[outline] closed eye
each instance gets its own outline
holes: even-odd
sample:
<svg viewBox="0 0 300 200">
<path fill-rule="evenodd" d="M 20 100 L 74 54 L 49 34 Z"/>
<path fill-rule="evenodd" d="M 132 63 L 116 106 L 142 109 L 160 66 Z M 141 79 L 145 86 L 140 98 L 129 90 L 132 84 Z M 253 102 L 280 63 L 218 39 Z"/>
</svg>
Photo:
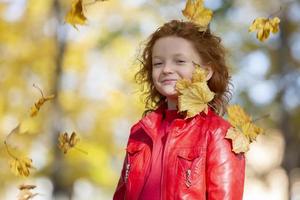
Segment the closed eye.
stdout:
<svg viewBox="0 0 300 200">
<path fill-rule="evenodd" d="M 159 63 L 154 63 L 153 66 L 158 66 L 162 64 L 162 62 L 157 62 Z"/>
<path fill-rule="evenodd" d="M 176 60 L 176 63 L 180 64 L 184 64 L 186 62 L 183 60 Z"/>
</svg>

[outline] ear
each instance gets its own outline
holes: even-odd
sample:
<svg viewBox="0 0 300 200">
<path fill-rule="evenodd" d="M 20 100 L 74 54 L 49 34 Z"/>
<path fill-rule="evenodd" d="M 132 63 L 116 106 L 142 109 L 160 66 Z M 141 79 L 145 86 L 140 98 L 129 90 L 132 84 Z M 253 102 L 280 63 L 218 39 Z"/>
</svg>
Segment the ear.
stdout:
<svg viewBox="0 0 300 200">
<path fill-rule="evenodd" d="M 211 67 L 205 67 L 205 69 L 207 72 L 206 81 L 210 80 L 213 74 L 213 71 Z"/>
</svg>

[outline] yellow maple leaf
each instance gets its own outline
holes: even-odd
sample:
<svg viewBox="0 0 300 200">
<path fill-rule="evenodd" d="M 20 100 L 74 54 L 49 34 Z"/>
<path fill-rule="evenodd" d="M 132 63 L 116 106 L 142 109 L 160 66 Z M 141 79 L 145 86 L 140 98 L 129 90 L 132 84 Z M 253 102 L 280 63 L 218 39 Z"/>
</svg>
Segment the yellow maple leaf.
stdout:
<svg viewBox="0 0 300 200">
<path fill-rule="evenodd" d="M 200 65 L 194 63 L 195 67 L 195 69 L 194 73 L 192 77 L 192 82 L 206 82 L 207 72 L 206 70 L 202 69 Z"/>
<path fill-rule="evenodd" d="M 227 107 L 228 119 L 231 124 L 235 127 L 240 127 L 244 124 L 250 122 L 252 120 L 250 116 L 246 114 L 246 112 L 238 105 L 231 105 Z"/>
<path fill-rule="evenodd" d="M 186 79 L 182 79 L 176 83 L 176 89 L 179 91 L 183 91 L 189 87 L 190 87 L 192 83 L 191 82 L 191 81 Z"/>
<path fill-rule="evenodd" d="M 192 81 L 185 79 L 178 80 L 176 84 L 176 89 L 179 93 L 178 98 L 178 108 L 180 112 L 185 111 L 187 111 L 187 118 L 192 117 L 203 111 L 207 113 L 208 109 L 208 105 L 207 104 L 214 98 L 214 94 L 209 88 L 206 81 L 204 79 L 203 74 L 205 74 L 205 70 L 199 67 L 200 68 L 196 68 L 193 74 Z"/>
<path fill-rule="evenodd" d="M 101 2 L 106 1 L 108 0 L 98 0 L 90 1 L 86 2 L 86 0 L 73 0 L 72 5 L 71 3 L 71 8 L 65 17 L 65 22 L 70 24 L 75 28 L 77 29 L 76 25 L 85 25 L 87 21 L 87 17 L 85 15 L 84 10 L 86 6 L 91 5 L 97 2 Z"/>
<path fill-rule="evenodd" d="M 274 19 L 261 17 L 254 20 L 249 28 L 249 32 L 252 32 L 257 31 L 257 33 L 256 37 L 262 42 L 266 40 L 269 37 L 270 33 L 277 33 L 279 30 L 279 26 L 280 20 L 278 17 L 272 18 Z"/>
<path fill-rule="evenodd" d="M 238 150 L 242 148 L 240 148 L 241 142 L 244 146 L 246 142 L 243 140 L 247 139 L 247 144 L 249 144 L 255 140 L 258 135 L 263 133 L 263 129 L 259 127 L 254 124 L 252 118 L 238 105 L 231 105 L 227 107 L 228 116 L 228 120 L 233 127 L 235 131 L 234 133 L 231 129 L 227 134 L 228 135 L 226 138 L 232 139 L 233 145 L 234 148 L 235 144 L 239 146 Z M 244 150 L 247 147 L 243 147 Z M 232 136 L 234 135 L 235 137 Z M 233 150 L 236 152 L 234 149 Z"/>
<path fill-rule="evenodd" d="M 206 29 L 212 18 L 213 13 L 211 10 L 204 7 L 204 1 L 202 0 L 187 0 L 186 5 L 184 10 L 182 10 L 182 14 L 188 19 Z"/>
<path fill-rule="evenodd" d="M 83 9 L 83 4 L 82 0 L 75 0 L 77 1 L 73 1 L 71 7 L 70 11 L 66 14 L 65 18 L 65 22 L 70 24 L 74 26 L 73 27 L 77 29 L 76 25 L 82 25 L 86 24 L 87 19 L 84 14 Z"/>
<path fill-rule="evenodd" d="M 75 132 L 72 132 L 71 136 L 69 137 L 68 133 L 66 132 L 62 133 L 61 133 L 58 138 L 58 142 L 59 142 L 58 146 L 63 152 L 65 155 L 71 148 L 75 148 L 83 153 L 87 154 L 88 153 L 84 151 L 75 147 L 75 146 L 80 140 Z"/>
<path fill-rule="evenodd" d="M 250 122 L 246 123 L 244 123 L 241 127 L 243 134 L 244 132 L 247 137 L 248 137 L 250 142 L 252 142 L 257 139 L 256 138 L 258 135 L 263 133 L 263 129 Z"/>
<path fill-rule="evenodd" d="M 242 133 L 235 128 L 231 127 L 227 132 L 225 138 L 231 139 L 232 141 L 232 151 L 236 152 L 234 153 L 239 153 L 246 152 L 250 149 L 249 148 L 250 143 L 247 137 Z"/>
<path fill-rule="evenodd" d="M 34 104 L 31 108 L 30 115 L 32 117 L 36 116 L 38 113 L 41 107 L 45 102 L 50 100 L 53 99 L 54 99 L 55 95 L 44 96 L 43 92 L 42 91 L 39 87 L 34 84 L 33 86 L 39 90 L 41 94 L 41 98 L 37 101 Z"/>
</svg>

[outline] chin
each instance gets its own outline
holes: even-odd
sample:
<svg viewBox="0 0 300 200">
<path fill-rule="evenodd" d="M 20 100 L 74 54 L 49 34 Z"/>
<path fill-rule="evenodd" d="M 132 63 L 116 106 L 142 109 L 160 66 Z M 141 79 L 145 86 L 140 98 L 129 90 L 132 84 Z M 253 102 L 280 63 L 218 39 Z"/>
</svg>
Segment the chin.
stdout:
<svg viewBox="0 0 300 200">
<path fill-rule="evenodd" d="M 163 96 L 168 97 L 166 98 L 177 99 L 178 95 L 177 91 L 167 91 L 169 92 L 165 91 L 163 94 Z"/>
</svg>

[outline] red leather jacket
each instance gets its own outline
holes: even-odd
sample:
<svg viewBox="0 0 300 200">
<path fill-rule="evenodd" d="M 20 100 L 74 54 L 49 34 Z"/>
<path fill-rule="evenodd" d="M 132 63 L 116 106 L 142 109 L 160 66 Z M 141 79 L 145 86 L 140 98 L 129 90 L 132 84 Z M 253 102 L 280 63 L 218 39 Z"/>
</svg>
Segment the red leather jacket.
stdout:
<svg viewBox="0 0 300 200">
<path fill-rule="evenodd" d="M 245 167 L 245 159 L 243 154 L 236 154 L 232 152 L 232 145 L 230 140 L 224 138 L 230 124 L 212 111 L 213 110 L 209 110 L 208 114 L 201 113 L 192 118 L 186 119 L 175 119 L 170 126 L 163 156 L 163 164 L 161 186 L 161 200 L 242 200 L 244 183 Z M 151 154 L 152 140 L 158 135 L 157 131 L 163 116 L 163 106 L 148 114 L 132 127 L 126 151 L 127 151 L 121 175 L 113 199 L 116 200 L 138 200 L 146 179 L 149 173 L 149 167 L 151 163 Z"/>
</svg>

